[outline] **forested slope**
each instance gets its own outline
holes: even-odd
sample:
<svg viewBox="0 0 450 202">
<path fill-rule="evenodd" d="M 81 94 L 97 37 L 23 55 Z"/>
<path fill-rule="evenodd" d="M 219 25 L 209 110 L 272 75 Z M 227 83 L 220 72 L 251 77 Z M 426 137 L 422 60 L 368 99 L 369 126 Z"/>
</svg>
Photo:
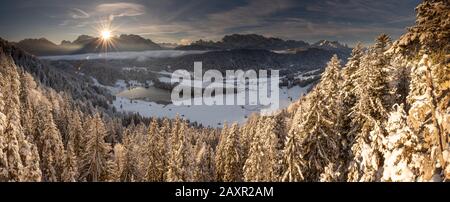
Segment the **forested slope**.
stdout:
<svg viewBox="0 0 450 202">
<path fill-rule="evenodd" d="M 270 116 L 253 115 L 245 125 L 227 124 L 221 129 L 198 128 L 178 118 L 174 120 L 141 119 L 137 116 L 125 118 L 110 113 L 98 104 L 96 108 L 90 100 L 98 98 L 78 96 L 77 89 L 81 95 L 87 90 L 81 87 L 65 86 L 66 77 L 56 82 L 51 75 L 56 71 L 50 67 L 41 67 L 38 60 L 24 53 L 15 51 L 14 47 L 2 40 L 0 54 L 0 181 L 246 181 L 448 181 L 450 174 L 449 136 L 450 132 L 450 55 L 449 51 L 450 3 L 446 0 L 426 0 L 417 7 L 417 22 L 399 39 L 392 42 L 389 36 L 381 34 L 371 47 L 356 46 L 346 64 L 342 66 L 337 55 L 330 60 L 320 81 L 310 93 L 288 108 Z"/>
</svg>

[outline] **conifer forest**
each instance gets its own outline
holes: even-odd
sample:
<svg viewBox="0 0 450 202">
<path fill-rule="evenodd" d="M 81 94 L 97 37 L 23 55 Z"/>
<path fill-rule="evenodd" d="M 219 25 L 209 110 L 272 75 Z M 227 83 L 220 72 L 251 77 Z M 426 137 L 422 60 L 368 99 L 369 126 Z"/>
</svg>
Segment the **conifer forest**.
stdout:
<svg viewBox="0 0 450 202">
<path fill-rule="evenodd" d="M 144 116 L 138 113 L 126 113 L 111 104 L 116 95 L 109 93 L 107 89 L 91 82 L 87 72 L 75 74 L 73 69 L 61 66 L 75 63 L 49 61 L 32 54 L 18 43 L 0 39 L 0 182 L 431 182 L 450 181 L 450 0 L 423 0 L 416 7 L 415 23 L 406 29 L 398 39 L 381 33 L 370 43 L 358 43 L 351 48 L 348 55 L 336 51 L 327 58 L 324 67 L 305 95 L 293 100 L 288 106 L 270 114 L 254 113 L 243 122 L 227 121 L 219 127 L 207 126 L 179 115 L 174 117 Z M 220 42 L 195 42 L 184 49 L 206 45 L 222 49 L 223 54 L 230 52 L 227 44 L 230 39 Z M 164 64 L 172 64 L 174 59 L 153 59 Z M 269 53 L 261 52 L 261 57 L 271 57 Z M 88 74 L 103 74 L 101 69 Z M 109 33 L 102 33 L 103 38 L 109 38 Z M 188 61 L 191 55 L 181 57 Z M 120 43 L 125 43 L 125 39 L 120 39 Z M 226 56 L 215 54 L 218 58 Z"/>
</svg>

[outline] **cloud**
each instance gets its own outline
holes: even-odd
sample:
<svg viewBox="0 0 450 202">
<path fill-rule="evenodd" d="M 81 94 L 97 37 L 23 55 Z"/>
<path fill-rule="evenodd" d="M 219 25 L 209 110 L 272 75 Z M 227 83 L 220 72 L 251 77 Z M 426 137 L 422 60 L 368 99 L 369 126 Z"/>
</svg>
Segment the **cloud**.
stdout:
<svg viewBox="0 0 450 202">
<path fill-rule="evenodd" d="M 318 1 L 312 4 L 307 5 L 306 8 L 307 11 L 318 13 L 324 16 L 343 19 L 361 21 L 365 23 L 378 22 L 382 22 L 386 23 L 393 22 L 403 22 L 408 21 L 415 17 L 413 12 L 403 9 L 399 9 L 411 3 L 411 1 L 384 1 L 362 0 L 328 0 L 326 1 Z"/>
<path fill-rule="evenodd" d="M 96 11 L 104 14 L 109 15 L 109 19 L 112 21 L 114 18 L 119 17 L 128 17 L 139 16 L 145 14 L 145 6 L 141 5 L 142 4 L 130 3 L 121 2 L 117 3 L 111 3 L 101 4 L 96 7 Z"/>
<path fill-rule="evenodd" d="M 359 41 L 368 42 L 372 41 L 375 36 L 381 33 L 387 33 L 395 37 L 403 33 L 408 23 L 414 22 L 414 9 L 398 9 L 415 6 L 408 0 L 391 1 L 349 0 L 303 1 L 279 0 L 248 0 L 246 4 L 234 7 L 224 11 L 207 14 L 206 18 L 193 20 L 184 22 L 176 22 L 191 28 L 191 30 L 185 31 L 189 38 L 204 38 L 205 35 L 216 40 L 227 34 L 238 33 L 248 34 L 253 33 L 290 39 L 314 41 L 321 39 L 330 39 L 343 41 L 352 44 L 352 41 Z"/>
<path fill-rule="evenodd" d="M 228 34 L 232 30 L 244 27 L 259 26 L 265 23 L 275 14 L 291 8 L 296 5 L 293 0 L 248 0 L 242 4 L 219 11 L 209 12 L 208 10 L 204 10 L 205 14 L 200 16 L 194 15 L 196 16 L 192 18 L 189 16 L 172 21 L 168 21 L 161 18 L 159 22 L 155 22 L 151 25 L 138 27 L 139 32 L 135 32 L 155 38 L 168 38 L 167 35 L 172 37 L 172 42 L 180 43 L 181 40 L 185 39 L 194 40 L 200 39 L 209 40 L 218 40 L 223 37 L 224 34 Z M 194 12 L 186 10 L 195 9 L 195 6 L 186 6 L 190 9 L 181 9 L 186 13 Z M 161 37 L 161 35 L 165 35 L 165 37 Z M 182 41 L 188 43 L 186 40 Z"/>
<path fill-rule="evenodd" d="M 91 15 L 86 12 L 78 8 L 72 8 L 70 11 L 70 16 L 74 19 L 83 19 L 91 17 L 89 16 Z"/>
<path fill-rule="evenodd" d="M 337 40 L 352 45 L 359 41 L 367 44 L 372 43 L 376 36 L 382 33 L 386 33 L 390 34 L 395 38 L 397 37 L 405 31 L 405 27 L 387 27 L 380 25 L 375 26 L 365 24 L 357 25 L 342 23 L 313 22 L 305 19 L 297 18 L 288 18 L 290 19 L 285 19 L 281 22 L 274 23 L 259 27 L 254 28 L 242 33 L 256 33 L 269 36 L 271 35 L 287 39 L 306 40 L 310 42 L 314 42 L 322 39 Z"/>
<path fill-rule="evenodd" d="M 140 34 L 143 35 L 148 35 L 163 34 L 161 35 L 168 34 L 174 34 L 188 31 L 192 29 L 192 27 L 184 25 L 176 24 L 152 24 L 154 25 L 141 26 L 137 27 L 136 30 L 130 29 L 133 31 L 135 31 L 140 30 Z"/>
<path fill-rule="evenodd" d="M 371 41 L 374 35 L 385 32 L 394 36 L 402 33 L 408 22 L 413 22 L 414 16 L 414 9 L 397 9 L 408 6 L 410 0 L 389 1 L 347 0 L 304 1 L 288 0 L 243 0 L 230 3 L 208 3 L 214 1 L 198 1 L 187 3 L 181 0 L 165 0 L 163 1 L 142 2 L 142 4 L 121 2 L 117 3 L 94 4 L 91 10 L 87 10 L 90 15 L 89 19 L 68 19 L 74 21 L 62 23 L 77 28 L 85 27 L 90 23 L 92 18 L 109 20 L 110 22 L 119 17 L 129 17 L 145 15 L 141 17 L 146 22 L 137 22 L 134 18 L 124 19 L 120 28 L 123 33 L 130 33 L 142 35 L 156 41 L 162 41 L 180 43 L 188 43 L 199 39 L 210 40 L 219 40 L 225 35 L 235 33 L 249 34 L 253 33 L 289 39 L 306 40 L 310 42 L 320 39 L 330 39 L 350 42 L 353 39 L 361 41 Z M 83 16 L 81 12 L 76 12 L 77 16 Z"/>
<path fill-rule="evenodd" d="M 77 8 L 71 8 L 69 12 L 68 18 L 65 19 L 58 25 L 63 26 L 69 26 L 75 28 L 82 28 L 92 24 L 104 24 L 106 20 L 110 24 L 116 17 L 130 17 L 139 16 L 145 14 L 146 7 L 140 4 L 132 3 L 118 2 L 120 3 L 109 3 L 101 4 L 94 6 L 92 10 L 87 11 Z M 102 19 L 100 20 L 94 21 L 91 19 Z"/>
<path fill-rule="evenodd" d="M 63 17 L 54 19 L 61 25 L 72 29 L 71 33 L 85 33 L 89 31 L 89 25 L 101 24 L 107 21 L 113 25 L 117 26 L 117 33 L 136 34 L 142 35 L 155 41 L 180 43 L 182 39 L 196 40 L 200 39 L 209 40 L 219 40 L 225 35 L 236 33 L 248 34 L 253 33 L 289 39 L 304 40 L 311 42 L 321 39 L 326 39 L 344 41 L 350 43 L 354 41 L 372 41 L 375 35 L 384 32 L 395 37 L 403 33 L 407 27 L 414 23 L 414 8 L 420 0 L 398 0 L 394 1 L 386 0 L 375 1 L 369 0 L 239 0 L 232 1 L 214 0 L 167 0 L 135 1 L 136 3 L 129 3 L 119 0 L 115 3 L 101 3 L 90 1 L 86 4 L 70 4 L 66 2 L 62 7 L 69 8 L 69 13 L 63 10 Z M 102 21 L 94 23 L 94 19 Z"/>
<path fill-rule="evenodd" d="M 236 27 L 243 26 L 253 26 L 258 25 L 262 23 L 266 17 L 270 17 L 274 13 L 283 11 L 283 10 L 291 8 L 295 5 L 292 0 L 250 0 L 247 5 L 237 7 L 227 11 L 211 14 L 208 17 L 208 26 L 213 26 L 216 28 L 223 28 L 223 29 Z"/>
</svg>

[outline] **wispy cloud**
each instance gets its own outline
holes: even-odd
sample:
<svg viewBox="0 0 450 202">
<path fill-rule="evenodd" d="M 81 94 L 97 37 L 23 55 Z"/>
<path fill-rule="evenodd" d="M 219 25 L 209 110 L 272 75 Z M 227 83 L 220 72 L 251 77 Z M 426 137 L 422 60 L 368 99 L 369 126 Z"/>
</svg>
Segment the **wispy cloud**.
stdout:
<svg viewBox="0 0 450 202">
<path fill-rule="evenodd" d="M 145 14 L 145 6 L 144 6 L 140 4 L 132 3 L 121 2 L 117 3 L 113 3 L 101 4 L 96 7 L 97 12 L 109 15 L 110 20 L 112 20 L 117 17 L 130 17 L 139 16 Z"/>
<path fill-rule="evenodd" d="M 70 14 L 73 19 L 83 19 L 91 17 L 89 16 L 91 15 L 86 12 L 78 8 L 73 8 L 70 10 Z"/>
<path fill-rule="evenodd" d="M 109 3 L 101 4 L 97 5 L 90 9 L 83 10 L 79 8 L 70 8 L 67 17 L 58 25 L 67 27 L 78 28 L 83 28 L 95 24 L 101 24 L 107 21 L 110 23 L 116 18 L 123 17 L 134 17 L 144 15 L 146 9 L 144 5 L 133 3 L 120 2 L 116 3 Z"/>
<path fill-rule="evenodd" d="M 362 0 L 329 0 L 325 1 L 317 1 L 316 3 L 310 4 L 306 6 L 306 10 L 312 12 L 325 16 L 330 17 L 346 20 L 360 21 L 365 23 L 378 22 L 400 22 L 405 20 L 409 20 L 414 17 L 414 12 L 409 11 L 401 8 L 405 6 L 408 1 L 384 1 Z M 416 1 L 418 2 L 418 0 L 410 0 L 409 3 Z"/>
<path fill-rule="evenodd" d="M 96 25 L 106 21 L 119 28 L 115 33 L 139 34 L 156 41 L 179 42 L 184 39 L 183 44 L 188 41 L 201 39 L 210 40 L 218 40 L 227 34 L 238 33 L 253 33 L 284 38 L 311 41 L 319 39 L 330 39 L 344 41 L 371 41 L 373 37 L 381 32 L 385 32 L 395 38 L 403 32 L 406 27 L 413 24 L 415 16 L 414 8 L 421 0 L 302 0 L 235 0 L 231 1 L 215 0 L 135 0 L 131 2 L 126 2 L 122 0 L 106 1 L 79 0 L 75 1 L 63 0 L 45 0 L 39 1 L 15 0 L 14 3 L 2 3 L 0 18 L 1 32 L 10 37 L 17 39 L 29 34 L 23 30 L 31 29 L 34 35 L 48 36 L 56 40 L 63 39 L 68 35 L 75 33 L 94 34 Z"/>
<path fill-rule="evenodd" d="M 227 34 L 233 30 L 244 27 L 260 26 L 262 24 L 267 23 L 271 16 L 279 12 L 282 12 L 295 6 L 295 1 L 291 0 L 249 0 L 244 4 L 218 12 L 208 13 L 197 18 L 191 18 L 190 20 L 172 21 L 168 22 L 171 24 L 162 24 L 168 21 L 162 20 L 161 24 L 156 24 L 139 27 L 145 35 L 161 38 L 162 37 L 156 36 L 162 34 L 167 35 L 171 35 L 180 41 L 177 43 L 187 43 L 187 41 L 191 41 L 199 39 L 210 40 L 216 40 Z M 195 7 L 189 6 L 190 9 L 195 9 Z"/>
<path fill-rule="evenodd" d="M 248 26 L 259 25 L 263 21 L 265 17 L 269 17 L 273 14 L 277 12 L 281 12 L 296 5 L 292 0 L 250 0 L 248 4 L 244 6 L 237 7 L 228 11 L 211 14 L 208 17 L 208 26 L 227 28 L 241 26 Z"/>
</svg>

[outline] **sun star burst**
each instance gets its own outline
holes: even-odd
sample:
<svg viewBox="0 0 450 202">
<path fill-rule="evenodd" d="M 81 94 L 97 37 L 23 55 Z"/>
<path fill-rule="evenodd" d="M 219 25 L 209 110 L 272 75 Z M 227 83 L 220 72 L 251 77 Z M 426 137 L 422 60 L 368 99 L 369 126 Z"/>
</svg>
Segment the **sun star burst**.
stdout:
<svg viewBox="0 0 450 202">
<path fill-rule="evenodd" d="M 102 52 L 106 53 L 110 51 L 111 49 L 115 49 L 114 39 L 114 34 L 117 29 L 117 28 L 112 26 L 110 20 L 101 20 L 97 26 L 95 28 L 98 34 L 97 47 L 95 48 L 99 48 Z"/>
<path fill-rule="evenodd" d="M 111 31 L 107 30 L 102 30 L 104 31 L 101 31 L 100 35 L 101 33 L 101 36 L 102 40 L 107 41 L 111 39 Z"/>
</svg>

